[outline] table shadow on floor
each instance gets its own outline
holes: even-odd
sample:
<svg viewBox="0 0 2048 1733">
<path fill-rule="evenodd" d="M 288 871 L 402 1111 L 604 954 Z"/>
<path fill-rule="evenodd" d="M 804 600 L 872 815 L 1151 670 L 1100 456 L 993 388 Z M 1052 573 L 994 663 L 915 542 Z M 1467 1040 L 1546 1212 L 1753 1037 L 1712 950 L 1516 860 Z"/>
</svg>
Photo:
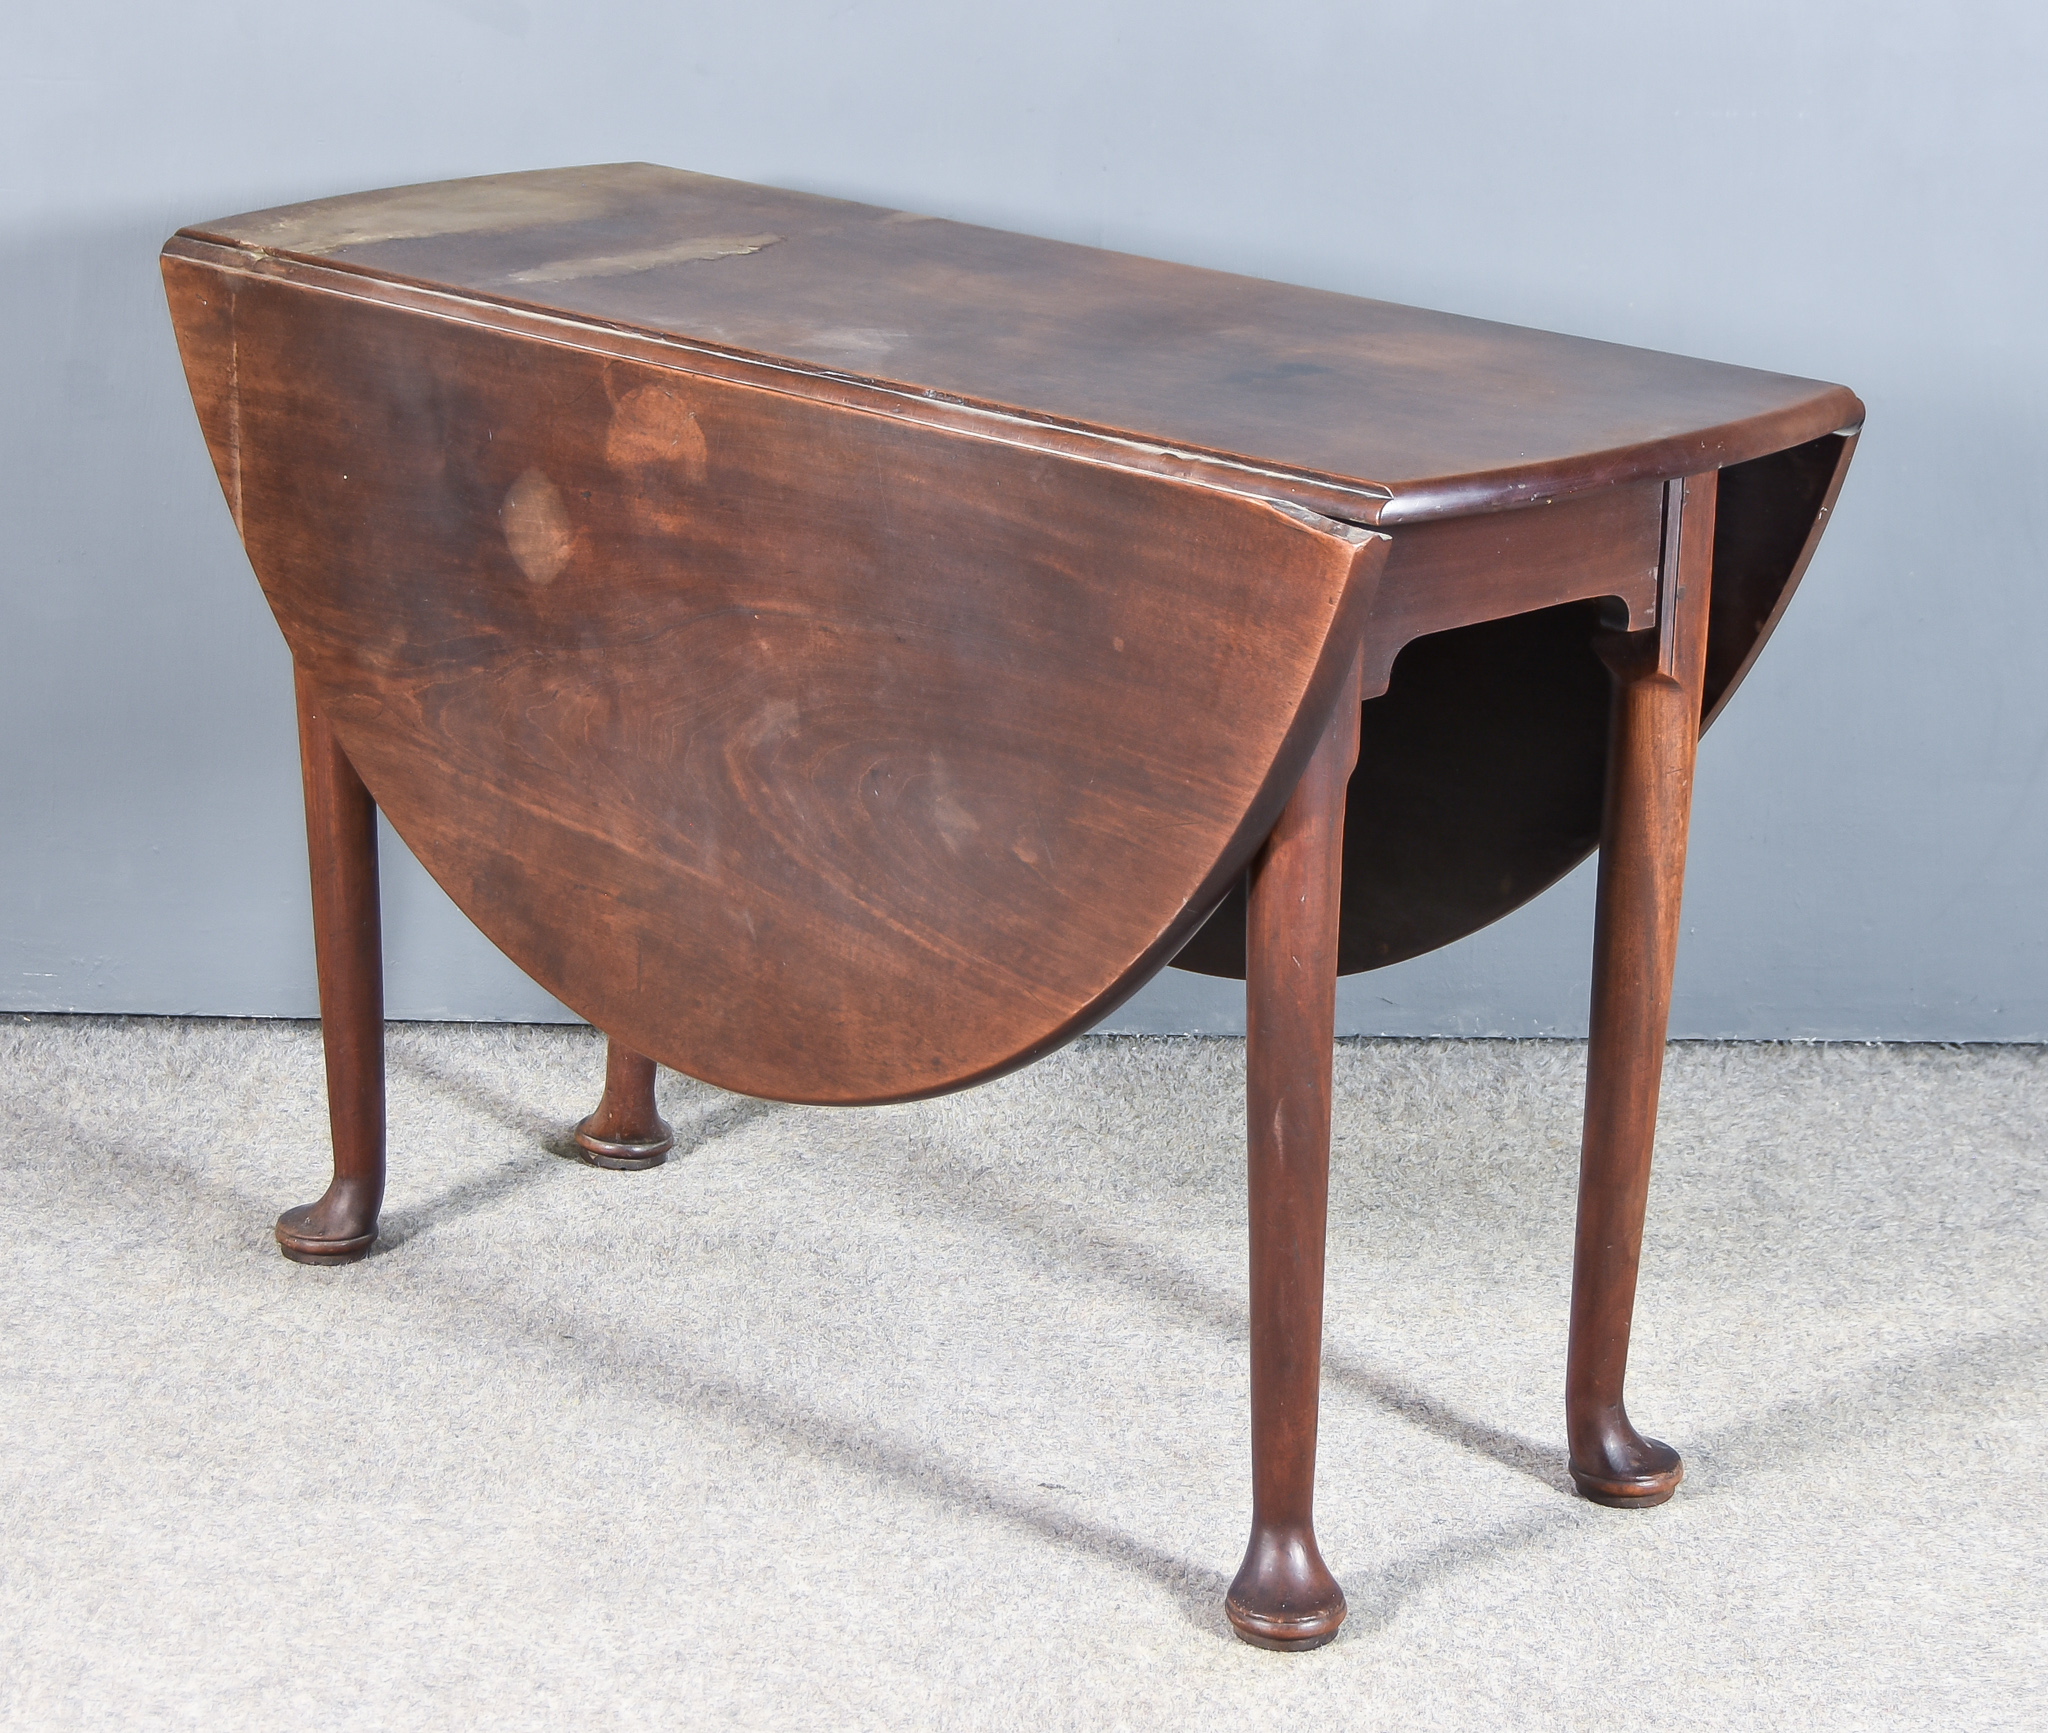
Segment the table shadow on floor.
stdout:
<svg viewBox="0 0 2048 1733">
<path fill-rule="evenodd" d="M 562 1315 L 507 1303 L 503 1286 L 469 1288 L 458 1278 L 437 1300 L 471 1325 L 479 1308 L 498 1308 L 523 1334 L 542 1329 L 585 1359 L 595 1380 L 715 1416 L 766 1441 L 889 1484 L 958 1515 L 994 1520 L 1044 1542 L 1147 1578 L 1162 1587 L 1190 1624 L 1222 1642 L 1230 1639 L 1220 1608 L 1228 1577 L 1106 1522 L 1066 1509 L 869 1423 L 840 1419 L 790 1393 L 736 1380 L 677 1355 L 673 1339 L 648 1344 L 587 1329 L 564 1331 Z M 2034 1376 L 2048 1348 L 2034 1329 L 1943 1336 L 1917 1351 L 1871 1361 L 1813 1391 L 1788 1397 L 1732 1424 L 1673 1440 L 1687 1456 L 1693 1479 L 1680 1499 L 1717 1498 L 1823 1451 L 1853 1446 L 1930 1410 L 1980 1405 L 2013 1379 Z M 1656 1521 L 1656 1512 L 1608 1511 L 1571 1498 L 1492 1529 L 1468 1530 L 1382 1567 L 1369 1579 L 1343 1567 L 1353 1610 L 1344 1633 L 1354 1640 L 1386 1627 L 1416 1598 L 1462 1573 L 1573 1531 L 1610 1523 Z M 1022 1221 L 1087 1274 L 1143 1288 L 1177 1307 L 1195 1301 L 1216 1325 L 1241 1333 L 1243 1316 L 1170 1258 L 1109 1236 Z M 162 1168 L 148 1153 L 77 1127 L 80 1145 L 117 1164 L 123 1184 L 94 1191 L 88 1158 L 74 1169 L 96 1209 L 134 1204 L 137 1192 L 163 1191 L 169 1216 L 216 1208 L 238 1222 L 264 1206 L 231 1186 Z M 1368 1372 L 1360 1385 L 1455 1445 L 1482 1450 L 1488 1432 L 1428 1398 Z M 423 1213 L 481 1207 L 485 1197 L 563 1170 L 551 1163 L 515 1162 L 518 1177 L 487 1175 L 421 1207 Z M 1021 1225 L 1015 1211 L 1005 1208 L 1004 1225 Z"/>
<path fill-rule="evenodd" d="M 565 1122 L 538 1111 L 513 1092 L 471 1072 L 435 1063 L 414 1052 L 392 1051 L 387 1060 L 388 1066 L 527 1142 L 546 1155 L 583 1166 L 574 1135 L 576 1121 Z M 374 1256 L 388 1256 L 430 1228 L 446 1224 L 489 1207 L 561 1171 L 551 1163 L 515 1155 L 485 1174 L 473 1176 L 427 1199 L 382 1213 Z M 687 1160 L 721 1137 L 752 1122 L 790 1109 L 784 1104 L 723 1093 L 698 1105 L 692 1118 L 677 1117 L 671 1163 Z M 403 1121 L 392 1128 L 400 1142 L 393 1159 L 402 1160 Z M 592 1090 L 592 1107 L 601 1092 L 601 1081 Z M 626 1184 L 632 1183 L 632 1175 L 619 1175 Z"/>
<path fill-rule="evenodd" d="M 1134 1291 L 1178 1316 L 1198 1318 L 1236 1341 L 1249 1342 L 1249 1313 L 1243 1300 L 1220 1293 L 1175 1258 L 1141 1242 L 1077 1223 L 1070 1215 L 1056 1214 L 1014 1192 L 992 1197 L 940 1169 L 920 1165 L 914 1174 L 933 1201 L 958 1219 L 1032 1243 L 1083 1278 Z M 1388 1372 L 1325 1349 L 1322 1380 L 1372 1404 L 1444 1442 L 1492 1460 L 1562 1494 L 1574 1496 L 1566 1451 L 1477 1419 Z"/>
</svg>

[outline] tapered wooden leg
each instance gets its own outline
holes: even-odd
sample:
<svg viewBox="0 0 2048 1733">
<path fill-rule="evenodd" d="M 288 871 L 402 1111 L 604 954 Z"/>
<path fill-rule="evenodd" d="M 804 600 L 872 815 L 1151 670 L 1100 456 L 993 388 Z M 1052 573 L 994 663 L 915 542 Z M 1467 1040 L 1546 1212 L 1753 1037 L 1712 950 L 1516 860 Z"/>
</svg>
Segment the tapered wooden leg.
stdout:
<svg viewBox="0 0 2048 1733">
<path fill-rule="evenodd" d="M 1226 1597 L 1226 1614 L 1240 1637 L 1258 1646 L 1290 1650 L 1313 1648 L 1333 1638 L 1346 1613 L 1345 1596 L 1320 1555 L 1313 1526 L 1330 1132 L 1332 1052 L 1345 793 L 1359 751 L 1360 697 L 1355 668 L 1322 740 L 1251 871 L 1247 931 L 1247 1055 L 1253 1521 L 1247 1553 Z"/>
<path fill-rule="evenodd" d="M 658 1114 L 655 1101 L 656 1063 L 608 1036 L 605 1090 L 598 1109 L 579 1124 L 574 1137 L 582 1160 L 594 1166 L 619 1170 L 640 1170 L 662 1164 L 674 1144 L 672 1128 Z"/>
<path fill-rule="evenodd" d="M 1636 1431 L 1625 1410 L 1623 1393 L 1677 942 L 1706 636 L 1716 479 L 1712 473 L 1668 485 L 1659 629 L 1609 638 L 1601 647 L 1615 680 L 1597 899 L 1588 1076 L 1566 1386 L 1571 1475 L 1584 1497 L 1624 1508 L 1658 1504 L 1670 1498 L 1684 1472 L 1677 1451 Z"/>
<path fill-rule="evenodd" d="M 314 933 L 334 1168 L 332 1181 L 319 1201 L 287 1210 L 277 1222 L 276 1237 L 285 1257 L 307 1264 L 342 1264 L 365 1257 L 374 1243 L 385 1182 L 385 1129 L 383 989 L 375 806 L 320 710 L 319 700 L 302 674 L 296 680 L 311 879 Z"/>
</svg>

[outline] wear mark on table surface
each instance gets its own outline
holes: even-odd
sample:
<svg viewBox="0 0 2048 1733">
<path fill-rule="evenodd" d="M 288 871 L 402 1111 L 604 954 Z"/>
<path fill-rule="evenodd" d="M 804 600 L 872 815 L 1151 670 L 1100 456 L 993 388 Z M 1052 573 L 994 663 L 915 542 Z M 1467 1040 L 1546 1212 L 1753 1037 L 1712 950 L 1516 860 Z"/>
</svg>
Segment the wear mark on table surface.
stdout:
<svg viewBox="0 0 2048 1733">
<path fill-rule="evenodd" d="M 511 176 L 496 176 L 468 182 L 436 183 L 310 202 L 283 210 L 262 223 L 239 228 L 236 238 L 262 248 L 313 255 L 331 254 L 347 248 L 448 235 L 504 232 L 540 224 L 566 223 L 604 215 L 616 201 L 613 189 L 592 185 L 513 185 Z"/>
<path fill-rule="evenodd" d="M 771 233 L 742 236 L 694 237 L 621 253 L 556 261 L 510 273 L 501 280 L 509 284 L 538 285 L 637 273 L 667 265 L 748 256 L 778 243 L 784 238 Z"/>
<path fill-rule="evenodd" d="M 555 578 L 573 555 L 576 530 L 558 489 L 541 470 L 533 466 L 522 473 L 507 492 L 499 517 L 508 549 L 528 580 L 543 587 Z"/>
<path fill-rule="evenodd" d="M 792 346 L 805 353 L 832 352 L 857 357 L 878 357 L 888 354 L 900 343 L 909 340 L 908 331 L 879 328 L 848 326 L 816 330 Z"/>
<path fill-rule="evenodd" d="M 708 441 L 699 421 L 680 393 L 669 385 L 649 385 L 627 391 L 614 405 L 605 448 L 607 462 L 617 468 L 633 468 L 648 464 L 679 466 L 688 482 L 701 485 L 708 473 Z"/>
</svg>

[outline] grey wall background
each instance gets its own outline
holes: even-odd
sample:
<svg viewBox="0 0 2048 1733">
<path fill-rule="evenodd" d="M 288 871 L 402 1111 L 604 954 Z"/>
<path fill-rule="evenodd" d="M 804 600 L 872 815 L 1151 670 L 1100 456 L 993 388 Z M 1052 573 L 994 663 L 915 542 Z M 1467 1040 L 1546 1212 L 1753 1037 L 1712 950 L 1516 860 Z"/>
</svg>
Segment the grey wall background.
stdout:
<svg viewBox="0 0 2048 1733">
<path fill-rule="evenodd" d="M 748 5 L 545 0 L 8 4 L 0 23 L 0 1008 L 309 1015 L 314 1006 L 287 657 L 234 540 L 185 397 L 155 273 L 156 247 L 183 222 L 374 185 L 637 157 L 1271 277 L 1850 382 L 1869 403 L 1868 431 L 1830 533 L 1778 638 L 1702 751 L 1674 1032 L 1713 1035 L 2041 1039 L 2048 1036 L 2048 334 L 2048 10 L 2029 0 L 1968 4 L 1472 5 L 1041 0 L 1034 6 L 783 0 Z M 1343 985 L 1339 1026 L 1364 1033 L 1571 1033 L 1584 1027 L 1592 885 L 1588 873 L 1459 947 Z M 521 1018 L 565 1015 L 495 953 L 386 836 L 389 1001 L 395 1016 Z M 1242 1026 L 1231 990 L 1169 971 L 1115 1026 L 1207 1030 Z"/>
</svg>

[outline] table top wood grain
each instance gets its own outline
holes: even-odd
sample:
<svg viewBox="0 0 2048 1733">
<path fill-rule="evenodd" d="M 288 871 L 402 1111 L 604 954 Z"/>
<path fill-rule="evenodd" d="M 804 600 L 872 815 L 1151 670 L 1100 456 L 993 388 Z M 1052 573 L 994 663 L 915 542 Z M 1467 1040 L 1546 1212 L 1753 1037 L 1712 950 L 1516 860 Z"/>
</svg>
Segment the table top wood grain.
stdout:
<svg viewBox="0 0 2048 1733">
<path fill-rule="evenodd" d="M 971 409 L 1007 418 L 1016 440 L 1074 435 L 1116 446 L 1122 462 L 1152 463 L 1361 523 L 1391 525 L 1557 498 L 1619 481 L 1724 467 L 1861 423 L 1862 405 L 1841 386 L 1180 265 L 646 164 L 617 164 L 492 177 L 354 195 L 194 224 L 184 235 L 774 363 L 820 391 L 841 380 L 896 395 L 889 413 L 946 422 Z"/>
<path fill-rule="evenodd" d="M 870 1102 L 955 1088 L 1024 1063 L 1100 1019 L 1166 963 L 1228 977 L 1245 972 L 1245 874 L 1345 690 L 1362 699 L 1358 757 L 1345 798 L 1339 968 L 1375 968 L 1450 942 L 1524 903 L 1586 855 L 1598 838 L 1611 683 L 1592 646 L 1601 628 L 1657 629 L 1676 479 L 1719 472 L 1702 709 L 1721 708 L 1782 614 L 1839 489 L 1863 409 L 1843 387 L 1391 305 L 635 163 L 386 190 L 192 225 L 166 244 L 163 270 L 196 407 L 227 500 L 314 705 L 381 808 L 453 899 L 536 980 L 637 1051 L 731 1088 L 791 1099 Z"/>
</svg>

